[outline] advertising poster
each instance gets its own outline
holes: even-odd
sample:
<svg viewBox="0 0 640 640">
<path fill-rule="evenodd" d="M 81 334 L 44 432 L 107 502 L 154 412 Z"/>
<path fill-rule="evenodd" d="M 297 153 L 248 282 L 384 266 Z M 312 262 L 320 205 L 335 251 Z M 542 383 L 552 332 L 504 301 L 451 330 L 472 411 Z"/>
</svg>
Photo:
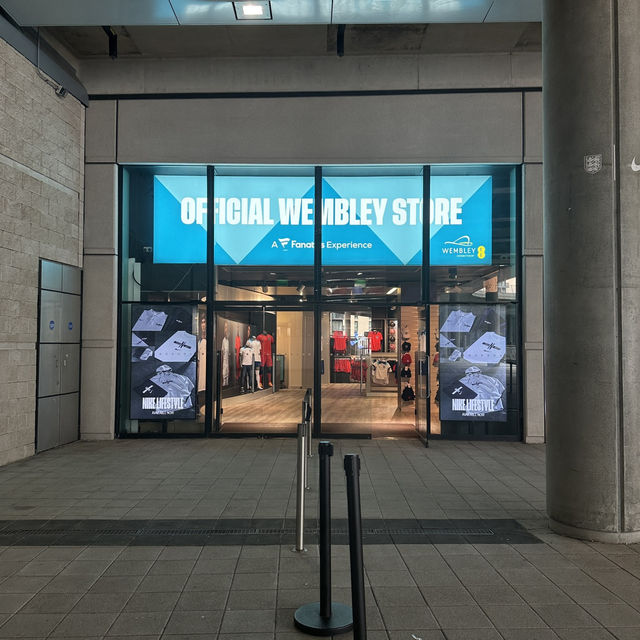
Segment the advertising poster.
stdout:
<svg viewBox="0 0 640 640">
<path fill-rule="evenodd" d="M 179 419 L 195 419 L 196 370 L 197 338 L 195 334 L 195 308 L 187 305 L 151 304 L 132 304 L 131 357 L 130 370 L 131 390 L 130 418 L 142 420 Z"/>
<path fill-rule="evenodd" d="M 492 176 L 434 176 L 431 180 L 429 207 L 422 206 L 422 176 L 378 176 L 374 177 L 325 177 L 322 182 L 323 265 L 419 265 L 422 261 L 422 225 L 429 223 L 431 265 L 473 265 L 492 264 Z M 312 177 L 217 176 L 215 182 L 214 213 L 215 234 L 214 262 L 221 265 L 312 265 L 314 254 L 314 181 Z M 205 263 L 207 254 L 207 213 L 206 178 L 202 176 L 160 176 L 154 176 L 154 262 L 159 263 Z"/>
<path fill-rule="evenodd" d="M 440 400 L 440 419 L 456 421 L 485 421 L 504 422 L 507 418 L 506 391 L 506 310 L 504 305 L 440 305 L 439 362 Z"/>
</svg>

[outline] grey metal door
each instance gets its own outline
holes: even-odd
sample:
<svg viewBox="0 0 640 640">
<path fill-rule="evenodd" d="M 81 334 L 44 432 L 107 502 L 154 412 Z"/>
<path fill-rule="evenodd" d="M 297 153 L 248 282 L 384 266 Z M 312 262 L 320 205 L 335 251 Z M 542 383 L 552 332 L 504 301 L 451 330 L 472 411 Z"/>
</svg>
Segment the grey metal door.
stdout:
<svg viewBox="0 0 640 640">
<path fill-rule="evenodd" d="M 60 347 L 60 393 L 65 394 L 79 391 L 80 369 L 80 344 L 61 344 Z"/>
<path fill-rule="evenodd" d="M 43 451 L 59 445 L 59 417 L 60 395 L 38 399 L 37 445 L 37 451 Z"/>
<path fill-rule="evenodd" d="M 38 356 L 38 369 L 36 447 L 38 452 L 77 440 L 79 427 L 80 353 L 81 325 L 81 271 L 76 267 L 42 260 L 40 274 L 40 306 Z"/>
<path fill-rule="evenodd" d="M 73 393 L 59 396 L 60 401 L 59 408 L 59 444 L 66 444 L 78 440 L 78 432 L 79 426 L 78 421 L 79 393 Z"/>
</svg>

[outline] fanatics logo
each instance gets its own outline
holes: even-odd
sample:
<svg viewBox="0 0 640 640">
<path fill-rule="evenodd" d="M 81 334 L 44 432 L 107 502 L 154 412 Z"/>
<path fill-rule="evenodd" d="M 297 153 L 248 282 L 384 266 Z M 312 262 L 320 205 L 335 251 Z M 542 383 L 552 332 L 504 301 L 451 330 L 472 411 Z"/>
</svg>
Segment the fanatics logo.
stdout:
<svg viewBox="0 0 640 640">
<path fill-rule="evenodd" d="M 591 174 L 595 174 L 599 172 L 602 168 L 602 154 L 595 154 L 591 155 L 586 155 L 584 158 L 584 169 L 586 173 Z"/>
</svg>

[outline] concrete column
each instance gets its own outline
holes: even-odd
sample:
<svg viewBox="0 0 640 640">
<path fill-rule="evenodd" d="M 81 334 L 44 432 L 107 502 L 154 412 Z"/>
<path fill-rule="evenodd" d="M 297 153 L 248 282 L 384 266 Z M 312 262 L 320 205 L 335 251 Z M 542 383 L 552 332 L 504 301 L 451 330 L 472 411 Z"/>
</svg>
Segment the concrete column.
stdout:
<svg viewBox="0 0 640 640">
<path fill-rule="evenodd" d="M 114 435 L 115 417 L 118 293 L 117 289 L 118 243 L 118 214 L 116 148 L 115 140 L 116 106 L 115 101 L 91 102 L 86 115 L 84 257 L 82 370 L 80 431 L 82 440 L 112 439 Z"/>
<path fill-rule="evenodd" d="M 524 440 L 528 443 L 543 443 L 545 439 L 544 399 L 543 334 L 543 249 L 542 164 L 526 164 L 524 168 L 525 174 L 525 211 L 522 230 L 523 240 L 522 272 L 524 297 L 523 302 L 523 349 L 524 393 L 523 404 L 524 426 Z"/>
<path fill-rule="evenodd" d="M 634 171 L 633 158 L 640 162 L 640 86 L 637 39 L 640 28 L 640 3 L 633 0 L 544 0 L 543 33 L 544 145 L 545 212 L 544 217 L 544 347 L 547 424 L 547 498 L 551 527 L 558 532 L 577 537 L 609 542 L 640 542 L 640 282 L 640 172 Z"/>
</svg>

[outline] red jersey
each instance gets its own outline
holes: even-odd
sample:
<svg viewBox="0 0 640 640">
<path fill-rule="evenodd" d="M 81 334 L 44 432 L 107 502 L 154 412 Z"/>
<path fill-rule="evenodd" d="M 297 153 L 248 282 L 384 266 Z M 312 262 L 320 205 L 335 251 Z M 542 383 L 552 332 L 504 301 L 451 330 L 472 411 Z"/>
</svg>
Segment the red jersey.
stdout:
<svg viewBox="0 0 640 640">
<path fill-rule="evenodd" d="M 344 336 L 343 332 L 339 331 L 333 331 L 334 347 L 334 352 L 346 352 L 347 347 L 346 344 L 346 336 Z"/>
<path fill-rule="evenodd" d="M 266 334 L 262 333 L 257 336 L 257 340 L 261 342 L 261 364 L 264 366 L 272 366 L 272 346 L 274 339 L 271 334 Z"/>
<path fill-rule="evenodd" d="M 382 333 L 376 330 L 374 330 L 369 332 L 368 337 L 370 349 L 372 352 L 381 350 L 382 337 L 383 339 Z"/>
</svg>

